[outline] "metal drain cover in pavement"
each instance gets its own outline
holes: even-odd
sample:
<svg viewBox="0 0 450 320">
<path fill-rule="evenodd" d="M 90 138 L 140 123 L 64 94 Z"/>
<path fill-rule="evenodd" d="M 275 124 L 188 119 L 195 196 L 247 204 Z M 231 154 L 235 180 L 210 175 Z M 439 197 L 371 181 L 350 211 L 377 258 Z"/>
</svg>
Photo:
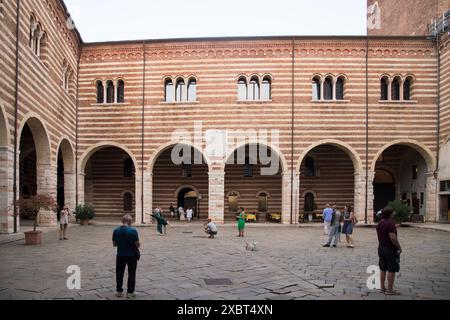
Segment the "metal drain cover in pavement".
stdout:
<svg viewBox="0 0 450 320">
<path fill-rule="evenodd" d="M 226 278 L 221 278 L 219 279 L 202 279 L 205 281 L 206 285 L 216 285 L 220 286 L 225 285 L 233 285 L 233 283 L 230 279 Z"/>
</svg>

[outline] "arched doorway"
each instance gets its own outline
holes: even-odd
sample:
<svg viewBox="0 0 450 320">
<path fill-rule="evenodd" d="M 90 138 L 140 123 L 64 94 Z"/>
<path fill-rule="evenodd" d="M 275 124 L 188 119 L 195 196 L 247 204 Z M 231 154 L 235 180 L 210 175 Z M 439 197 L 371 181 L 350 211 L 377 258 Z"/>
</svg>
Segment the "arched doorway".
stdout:
<svg viewBox="0 0 450 320">
<path fill-rule="evenodd" d="M 81 168 L 85 175 L 84 186 L 84 202 L 93 206 L 96 214 L 96 219 L 116 220 L 125 214 L 136 215 L 136 208 L 135 189 L 136 181 L 136 164 L 130 154 L 123 149 L 115 146 L 104 145 L 91 150 L 83 161 L 84 168 Z"/>
<path fill-rule="evenodd" d="M 375 212 L 381 210 L 387 206 L 391 201 L 395 200 L 396 196 L 395 180 L 392 174 L 388 171 L 380 168 L 376 170 L 375 175 L 373 186 L 374 190 L 374 205 L 373 207 Z"/>
<path fill-rule="evenodd" d="M 410 206 L 413 214 L 418 215 L 426 216 L 431 206 L 427 208 L 427 203 L 430 190 L 427 189 L 428 179 L 433 176 L 427 175 L 434 170 L 432 157 L 428 155 L 427 151 L 418 145 L 410 143 L 398 143 L 386 147 L 377 154 L 377 159 L 373 166 L 375 172 L 374 189 L 374 211 L 381 209 L 385 205 L 387 200 L 401 200 L 406 204 Z M 385 194 L 389 192 L 376 187 L 378 182 L 386 183 L 386 187 L 395 183 L 395 196 L 393 197 L 391 188 L 389 197 Z"/>
<path fill-rule="evenodd" d="M 152 208 L 161 207 L 164 214 L 168 215 L 170 206 L 179 208 L 181 206 L 185 209 L 192 208 L 196 217 L 208 216 L 208 193 L 209 189 L 208 164 L 201 152 L 194 147 L 185 144 L 169 145 L 155 154 L 152 164 Z"/>
<path fill-rule="evenodd" d="M 180 190 L 178 194 L 177 208 L 181 207 L 185 209 L 183 210 L 191 209 L 193 210 L 195 219 L 196 218 L 198 218 L 197 212 L 198 210 L 198 196 L 196 191 L 191 188 L 185 188 L 181 190 Z"/>
<path fill-rule="evenodd" d="M 70 211 L 74 210 L 75 202 L 75 190 L 74 186 L 75 182 L 75 163 L 73 149 L 70 143 L 67 139 L 63 139 L 60 144 L 58 149 L 57 162 L 57 205 L 58 209 L 57 214 L 59 219 L 60 210 L 65 206 L 68 206 Z"/>
<path fill-rule="evenodd" d="M 310 216 L 310 215 L 321 218 L 323 208 L 328 204 L 335 205 L 341 210 L 346 205 L 350 205 L 355 206 L 355 173 L 358 169 L 356 166 L 358 165 L 357 156 L 347 148 L 336 143 L 324 143 L 311 148 L 305 153 L 300 166 L 300 193 L 299 206 L 300 220 Z"/>
<path fill-rule="evenodd" d="M 265 221 L 270 219 L 278 222 L 282 222 L 282 181 L 283 163 L 280 155 L 276 151 L 263 144 L 252 143 L 243 145 L 234 150 L 228 158 L 225 167 L 225 184 L 224 201 L 225 205 L 224 220 L 230 222 L 236 220 L 236 215 L 241 207 L 245 209 L 247 213 L 252 213 L 256 215 L 258 221 Z M 267 200 L 270 194 L 270 201 Z"/>
</svg>

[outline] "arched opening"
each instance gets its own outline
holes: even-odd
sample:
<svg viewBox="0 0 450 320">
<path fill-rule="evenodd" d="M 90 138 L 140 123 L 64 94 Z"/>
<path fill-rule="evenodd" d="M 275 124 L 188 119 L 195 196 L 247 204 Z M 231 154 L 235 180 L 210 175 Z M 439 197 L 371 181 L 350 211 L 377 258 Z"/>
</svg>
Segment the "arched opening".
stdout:
<svg viewBox="0 0 450 320">
<path fill-rule="evenodd" d="M 64 206 L 68 206 L 70 211 L 74 209 L 75 201 L 75 193 L 74 186 L 75 180 L 74 155 L 72 147 L 68 140 L 64 139 L 60 144 L 58 149 L 57 168 L 57 215 L 59 220 L 60 212 Z"/>
<path fill-rule="evenodd" d="M 411 92 L 413 82 L 413 78 L 411 77 L 407 77 L 404 82 L 403 85 L 403 100 L 407 101 L 411 100 L 412 90 Z"/>
<path fill-rule="evenodd" d="M 96 83 L 96 99 L 97 103 L 104 103 L 104 89 L 103 82 L 100 80 L 99 79 Z"/>
<path fill-rule="evenodd" d="M 345 80 L 342 76 L 338 78 L 336 82 L 336 100 L 344 100 L 344 86 Z"/>
<path fill-rule="evenodd" d="M 208 174 L 209 170 L 208 165 L 201 152 L 195 148 L 184 144 L 177 144 L 169 147 L 161 151 L 156 157 L 152 170 L 153 176 L 152 180 L 153 184 L 152 207 L 162 207 L 164 212 L 169 212 L 170 205 L 177 208 L 181 205 L 184 209 L 191 208 L 198 219 L 199 216 L 204 218 L 208 216 L 208 201 L 209 179 Z"/>
<path fill-rule="evenodd" d="M 324 82 L 324 100 L 332 100 L 333 98 L 333 80 L 331 77 L 327 77 Z"/>
<path fill-rule="evenodd" d="M 263 78 L 261 90 L 261 100 L 264 101 L 270 101 L 271 99 L 271 78 L 267 76 Z"/>
<path fill-rule="evenodd" d="M 49 178 L 49 174 L 51 174 L 50 145 L 46 131 L 42 123 L 36 118 L 32 117 L 24 124 L 20 133 L 19 156 L 19 196 L 24 198 L 38 194 L 46 194 L 55 195 L 55 186 Z M 56 215 L 52 212 L 40 212 L 39 222 L 43 224 L 52 224 L 56 222 Z M 21 218 L 29 218 L 21 211 Z"/>
<path fill-rule="evenodd" d="M 170 103 L 174 101 L 174 87 L 173 83 L 171 79 L 166 79 L 164 86 L 165 86 L 165 102 L 169 102 Z"/>
<path fill-rule="evenodd" d="M 241 101 L 246 101 L 247 99 L 247 81 L 245 77 L 240 77 L 238 81 L 238 100 Z"/>
<path fill-rule="evenodd" d="M 373 207 L 375 212 L 381 210 L 387 206 L 389 202 L 395 200 L 396 196 L 395 180 L 391 173 L 384 169 L 376 169 L 375 176 L 373 185 L 374 191 L 374 205 Z"/>
<path fill-rule="evenodd" d="M 125 84 L 123 80 L 119 80 L 117 84 L 117 102 L 120 103 L 124 103 L 125 99 Z"/>
<path fill-rule="evenodd" d="M 255 101 L 260 100 L 260 90 L 259 81 L 258 77 L 254 76 L 250 79 L 249 88 L 248 100 Z"/>
<path fill-rule="evenodd" d="M 123 209 L 124 213 L 128 213 L 133 211 L 133 196 L 131 192 L 125 192 L 123 195 Z"/>
<path fill-rule="evenodd" d="M 136 193 L 135 187 L 136 179 L 135 171 L 136 165 L 129 154 L 121 148 L 113 146 L 105 146 L 95 150 L 85 162 L 84 171 L 85 176 L 84 187 L 85 193 L 84 198 L 84 202 L 93 206 L 96 213 L 96 219 L 116 219 L 121 217 L 124 213 L 124 193 L 129 192 Z M 126 211 L 126 213 L 135 215 L 135 199 L 133 199 L 131 209 Z"/>
<path fill-rule="evenodd" d="M 389 200 L 401 200 L 406 204 L 411 207 L 411 213 L 418 215 L 426 215 L 427 211 L 426 205 L 427 185 L 427 178 L 426 174 L 434 168 L 429 169 L 427 162 L 421 153 L 411 146 L 402 144 L 395 144 L 382 151 L 375 164 L 374 197 L 374 209 L 375 213 L 386 205 Z M 384 186 L 391 189 L 381 189 L 376 186 L 380 183 L 385 184 Z"/>
<path fill-rule="evenodd" d="M 107 81 L 107 90 L 106 103 L 110 103 L 109 104 L 116 102 L 114 100 L 115 92 L 114 92 L 115 90 L 113 81 Z"/>
<path fill-rule="evenodd" d="M 394 101 L 398 101 L 400 100 L 400 96 L 401 78 L 399 77 L 395 77 L 392 82 L 391 89 L 391 99 Z"/>
<path fill-rule="evenodd" d="M 280 157 L 275 151 L 265 145 L 253 143 L 245 145 L 238 148 L 231 154 L 227 161 L 225 168 L 225 203 L 229 205 L 225 208 L 224 217 L 225 221 L 235 221 L 238 208 L 243 207 L 249 213 L 254 213 L 257 217 L 257 221 L 265 221 L 275 214 L 281 217 L 282 210 L 282 165 Z M 269 197 L 270 193 L 270 202 L 262 197 Z M 254 196 L 258 194 L 256 201 Z M 259 190 L 265 190 L 263 193 Z"/>
<path fill-rule="evenodd" d="M 176 90 L 175 101 L 179 102 L 184 101 L 185 101 L 185 92 L 186 88 L 184 79 L 181 78 L 177 80 L 176 85 Z"/>
<path fill-rule="evenodd" d="M 317 100 L 321 100 L 321 80 L 319 76 L 315 76 L 312 80 L 312 100 L 317 101 Z"/>
<path fill-rule="evenodd" d="M 317 218 L 321 217 L 322 211 L 326 204 L 336 205 L 341 210 L 346 204 L 353 205 L 355 197 L 355 177 L 356 165 L 349 151 L 342 147 L 330 144 L 322 144 L 310 150 L 302 160 L 300 168 L 300 193 L 299 191 L 300 216 L 311 215 Z"/>
<path fill-rule="evenodd" d="M 389 82 L 389 78 L 387 77 L 383 77 L 381 80 L 380 84 L 381 86 L 380 100 L 385 101 L 387 101 L 389 97 L 388 98 Z"/>
<path fill-rule="evenodd" d="M 193 102 L 197 101 L 197 83 L 196 79 L 192 78 L 191 78 L 188 83 L 188 95 L 187 99 L 189 102 Z"/>
</svg>

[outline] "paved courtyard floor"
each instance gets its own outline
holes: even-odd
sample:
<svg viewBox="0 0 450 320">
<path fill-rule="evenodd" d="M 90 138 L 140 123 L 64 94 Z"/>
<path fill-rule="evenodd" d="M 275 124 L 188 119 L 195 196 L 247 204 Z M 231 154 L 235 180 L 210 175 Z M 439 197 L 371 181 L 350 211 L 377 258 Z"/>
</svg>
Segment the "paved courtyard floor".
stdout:
<svg viewBox="0 0 450 320">
<path fill-rule="evenodd" d="M 168 236 L 158 236 L 154 227 L 138 228 L 142 244 L 142 255 L 137 274 L 137 299 L 199 299 L 365 299 L 450 299 L 450 232 L 411 228 L 399 228 L 399 238 L 404 250 L 401 259 L 401 271 L 396 280 L 399 296 L 387 297 L 367 288 L 368 266 L 377 264 L 377 245 L 375 229 L 362 227 L 355 229 L 356 249 L 346 248 L 343 242 L 336 248 L 321 248 L 324 240 L 323 229 L 318 225 L 302 227 L 294 226 L 248 226 L 245 239 L 238 238 L 234 226 L 219 226 L 219 236 L 215 239 L 207 239 L 200 224 L 187 225 L 176 225 L 168 229 Z M 0 299 L 115 299 L 115 250 L 111 244 L 112 226 L 74 226 L 69 229 L 69 241 L 59 241 L 57 230 L 45 233 L 43 246 L 24 246 L 23 240 L 0 244 Z M 69 265 L 78 265 L 81 269 L 81 290 L 69 290 L 66 286 L 67 277 L 66 270 Z M 220 279 L 232 281 L 227 285 L 207 285 L 204 279 Z M 245 243 L 257 241 L 258 251 L 247 251 Z"/>
</svg>

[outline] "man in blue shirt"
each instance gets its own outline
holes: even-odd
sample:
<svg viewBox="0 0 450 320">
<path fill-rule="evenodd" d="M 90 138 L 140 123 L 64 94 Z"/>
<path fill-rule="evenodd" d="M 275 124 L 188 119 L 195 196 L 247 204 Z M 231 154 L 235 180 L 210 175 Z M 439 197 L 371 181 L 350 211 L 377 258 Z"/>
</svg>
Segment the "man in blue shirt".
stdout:
<svg viewBox="0 0 450 320">
<path fill-rule="evenodd" d="M 324 231 L 325 235 L 328 235 L 329 233 L 330 227 L 330 223 L 332 219 L 333 210 L 330 205 L 331 204 L 327 204 L 325 209 L 323 211 L 324 227 Z"/>
<path fill-rule="evenodd" d="M 112 239 L 114 247 L 117 247 L 116 268 L 116 280 L 117 290 L 116 297 L 123 297 L 123 280 L 126 266 L 128 266 L 127 298 L 135 298 L 135 283 L 137 264 L 140 255 L 139 250 L 140 244 L 137 230 L 131 227 L 132 221 L 132 217 L 129 215 L 125 215 L 122 220 L 122 225 L 114 230 Z"/>
</svg>

